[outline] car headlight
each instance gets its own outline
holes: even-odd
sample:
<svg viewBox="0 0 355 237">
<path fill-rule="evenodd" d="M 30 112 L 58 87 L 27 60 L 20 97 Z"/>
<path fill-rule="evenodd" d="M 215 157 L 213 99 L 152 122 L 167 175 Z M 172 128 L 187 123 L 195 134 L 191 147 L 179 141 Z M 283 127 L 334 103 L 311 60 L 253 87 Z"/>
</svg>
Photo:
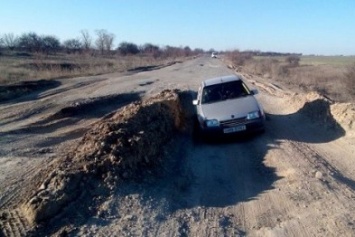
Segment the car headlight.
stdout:
<svg viewBox="0 0 355 237">
<path fill-rule="evenodd" d="M 213 120 L 206 120 L 206 126 L 209 127 L 215 127 L 219 126 L 219 121 L 215 119 L 211 119 Z"/>
<path fill-rule="evenodd" d="M 247 120 L 249 120 L 256 119 L 260 117 L 260 115 L 259 111 L 253 111 L 255 112 L 251 112 L 247 114 Z"/>
</svg>

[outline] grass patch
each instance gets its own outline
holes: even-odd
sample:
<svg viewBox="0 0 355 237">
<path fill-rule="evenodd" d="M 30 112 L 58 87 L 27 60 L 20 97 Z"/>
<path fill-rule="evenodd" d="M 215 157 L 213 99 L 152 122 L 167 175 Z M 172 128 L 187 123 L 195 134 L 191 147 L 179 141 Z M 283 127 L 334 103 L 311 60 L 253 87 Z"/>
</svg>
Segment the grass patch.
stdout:
<svg viewBox="0 0 355 237">
<path fill-rule="evenodd" d="M 108 57 L 109 56 L 94 56 L 79 54 L 67 54 L 63 53 L 55 55 L 33 54 L 26 53 L 25 55 L 20 52 L 10 52 L 8 53 L 3 53 L 0 57 L 0 84 L 4 85 L 9 84 L 32 80 L 50 79 L 76 77 L 81 76 L 89 76 L 115 72 L 122 72 L 132 70 L 136 68 L 163 65 L 170 63 L 177 60 L 176 58 L 154 58 L 151 56 L 138 55 L 122 56 L 116 55 Z"/>
<path fill-rule="evenodd" d="M 229 58 L 237 67 L 239 71 L 251 74 L 255 74 L 265 78 L 271 79 L 292 88 L 307 92 L 312 91 L 316 91 L 335 101 L 344 102 L 355 102 L 355 72 L 355 56 L 301 56 L 299 63 L 295 64 L 291 63 L 287 56 L 266 57 L 260 56 L 255 56 L 243 62 L 243 65 L 238 64 L 240 60 L 235 60 L 235 58 Z"/>
<path fill-rule="evenodd" d="M 355 63 L 355 56 L 302 56 L 301 59 L 300 64 L 303 65 L 315 65 L 313 66 L 319 65 L 323 65 L 342 66 L 349 65 L 353 63 Z"/>
</svg>

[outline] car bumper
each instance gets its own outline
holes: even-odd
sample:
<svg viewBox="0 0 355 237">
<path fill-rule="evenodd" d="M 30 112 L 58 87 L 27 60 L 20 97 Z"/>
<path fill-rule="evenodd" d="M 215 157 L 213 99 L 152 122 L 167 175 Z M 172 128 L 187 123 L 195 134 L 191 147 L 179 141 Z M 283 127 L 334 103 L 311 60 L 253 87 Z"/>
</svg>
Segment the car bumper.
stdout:
<svg viewBox="0 0 355 237">
<path fill-rule="evenodd" d="M 251 121 L 232 126 L 228 126 L 210 127 L 200 127 L 200 130 L 202 134 L 207 135 L 215 135 L 226 136 L 236 134 L 248 133 L 252 133 L 264 131 L 264 120 L 263 118 L 261 119 L 253 120 Z"/>
</svg>

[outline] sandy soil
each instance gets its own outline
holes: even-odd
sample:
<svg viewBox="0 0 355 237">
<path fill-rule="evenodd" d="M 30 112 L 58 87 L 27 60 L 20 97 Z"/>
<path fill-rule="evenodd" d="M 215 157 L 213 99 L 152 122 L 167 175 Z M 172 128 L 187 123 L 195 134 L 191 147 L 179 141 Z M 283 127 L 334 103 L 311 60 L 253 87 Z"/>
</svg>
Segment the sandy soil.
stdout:
<svg viewBox="0 0 355 237">
<path fill-rule="evenodd" d="M 238 136 L 230 139 L 202 142 L 194 137 L 193 126 L 193 108 L 191 101 L 195 95 L 199 84 L 203 79 L 235 73 L 222 60 L 202 57 L 156 70 L 58 80 L 54 85 L 23 91 L 24 95 L 0 103 L 0 236 L 355 236 L 355 136 L 354 129 L 355 109 L 353 104 L 337 104 L 315 93 L 303 94 L 253 75 L 243 75 L 250 86 L 260 90 L 258 97 L 267 114 L 266 133 L 253 136 Z"/>
</svg>

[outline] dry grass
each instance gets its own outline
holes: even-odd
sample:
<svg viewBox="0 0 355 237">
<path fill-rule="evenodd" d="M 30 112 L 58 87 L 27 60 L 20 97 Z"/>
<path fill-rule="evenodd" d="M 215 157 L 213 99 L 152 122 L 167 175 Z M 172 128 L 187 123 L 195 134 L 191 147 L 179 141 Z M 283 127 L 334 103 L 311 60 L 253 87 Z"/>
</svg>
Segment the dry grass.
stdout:
<svg viewBox="0 0 355 237">
<path fill-rule="evenodd" d="M 350 93 L 352 97 L 355 97 L 355 63 L 352 63 L 354 64 L 348 66 L 344 75 L 344 80 L 348 93 Z"/>
<path fill-rule="evenodd" d="M 243 66 L 247 63 L 246 62 L 252 59 L 252 55 L 249 53 L 244 53 L 237 50 L 233 50 L 235 51 L 227 52 L 226 55 L 236 66 Z"/>
<path fill-rule="evenodd" d="M 335 101 L 344 102 L 355 102 L 355 57 L 343 57 L 339 56 L 335 57 L 323 57 L 309 56 L 307 57 L 301 57 L 298 63 L 289 62 L 288 57 L 253 57 L 245 61 L 239 69 L 246 73 L 255 74 L 263 77 L 272 79 L 277 81 L 281 84 L 285 84 L 290 87 L 298 89 L 301 91 L 316 91 Z M 238 60 L 229 58 L 234 61 L 234 65 L 238 65 Z"/>
<path fill-rule="evenodd" d="M 66 78 L 71 77 L 97 75 L 107 73 L 125 71 L 135 68 L 156 65 L 160 65 L 168 63 L 172 61 L 176 61 L 176 58 L 154 58 L 150 56 L 116 56 L 108 57 L 84 55 L 66 54 L 51 55 L 35 54 L 24 54 L 13 52 L 0 55 L 0 84 L 10 84 L 22 81 L 45 79 Z"/>
</svg>

